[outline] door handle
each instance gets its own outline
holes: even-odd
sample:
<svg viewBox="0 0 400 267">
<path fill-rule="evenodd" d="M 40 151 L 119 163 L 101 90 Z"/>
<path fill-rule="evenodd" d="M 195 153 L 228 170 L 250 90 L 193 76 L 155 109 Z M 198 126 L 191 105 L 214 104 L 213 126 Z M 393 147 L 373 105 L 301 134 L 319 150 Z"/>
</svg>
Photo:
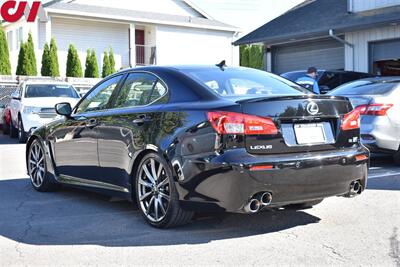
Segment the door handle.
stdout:
<svg viewBox="0 0 400 267">
<path fill-rule="evenodd" d="M 139 125 L 142 125 L 143 124 L 151 121 L 151 118 L 150 118 L 143 114 L 144 115 L 139 115 L 138 118 L 133 120 L 132 123 Z"/>
<path fill-rule="evenodd" d="M 92 128 L 98 125 L 98 123 L 96 119 L 94 118 L 89 119 L 86 123 L 86 127 Z"/>
</svg>

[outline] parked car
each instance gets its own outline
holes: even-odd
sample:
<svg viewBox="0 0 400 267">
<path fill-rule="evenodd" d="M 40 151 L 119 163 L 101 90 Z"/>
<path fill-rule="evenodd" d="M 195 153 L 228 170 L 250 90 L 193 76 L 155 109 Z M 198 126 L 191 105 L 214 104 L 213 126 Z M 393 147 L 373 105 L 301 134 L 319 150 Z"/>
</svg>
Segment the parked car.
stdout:
<svg viewBox="0 0 400 267">
<path fill-rule="evenodd" d="M 3 133 L 3 134 L 8 135 L 9 133 L 11 117 L 11 114 L 9 104 L 5 105 L 1 112 L 0 111 L 1 119 L 0 117 Z"/>
<path fill-rule="evenodd" d="M 55 104 L 62 102 L 69 102 L 73 107 L 79 100 L 81 98 L 73 86 L 67 83 L 50 81 L 46 82 L 42 81 L 28 81 L 22 83 L 15 92 L 11 95 L 10 108 L 11 112 L 10 133 L 11 138 L 17 137 L 21 143 L 25 142 L 30 133 L 35 129 L 55 119 L 57 115 L 54 108 Z"/>
<path fill-rule="evenodd" d="M 392 154 L 396 163 L 400 165 L 400 77 L 383 77 L 379 78 L 374 78 L 358 80 L 341 86 L 328 94 L 334 96 L 344 96 L 349 98 L 354 108 L 360 111 L 361 115 L 361 133 L 362 143 L 366 146 L 373 152 L 382 152 Z"/>
<path fill-rule="evenodd" d="M 73 108 L 67 103 L 56 104 L 56 110 L 63 118 L 48 124 L 34 131 L 27 144 L 27 167 L 33 187 L 39 191 L 50 191 L 58 183 L 83 187 L 114 195 L 124 196 L 136 202 L 140 212 L 150 225 L 161 228 L 172 227 L 189 222 L 195 211 L 220 211 L 248 213 L 255 213 L 267 207 L 282 207 L 293 204 L 303 208 L 312 206 L 331 196 L 354 196 L 360 194 L 366 186 L 367 166 L 370 152 L 359 142 L 359 110 L 353 110 L 347 98 L 310 95 L 301 87 L 276 75 L 253 69 L 210 66 L 182 66 L 178 67 L 145 67 L 123 71 L 108 77 L 98 84 Z"/>
<path fill-rule="evenodd" d="M 317 79 L 321 94 L 326 94 L 331 90 L 345 83 L 364 78 L 374 77 L 375 75 L 367 73 L 347 71 L 337 70 L 320 70 L 319 69 Z M 294 82 L 295 82 L 301 77 L 305 77 L 308 72 L 304 70 L 302 71 L 294 71 L 281 74 L 281 76 Z"/>
</svg>

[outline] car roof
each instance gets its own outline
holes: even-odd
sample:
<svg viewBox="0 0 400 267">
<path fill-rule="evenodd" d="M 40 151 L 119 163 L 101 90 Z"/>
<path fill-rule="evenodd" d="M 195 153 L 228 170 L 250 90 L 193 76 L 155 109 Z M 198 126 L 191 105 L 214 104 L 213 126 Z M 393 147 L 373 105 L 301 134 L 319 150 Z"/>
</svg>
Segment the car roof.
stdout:
<svg viewBox="0 0 400 267">
<path fill-rule="evenodd" d="M 134 71 L 150 71 L 161 70 L 165 70 L 169 69 L 181 71 L 184 70 L 205 70 L 209 69 L 210 70 L 215 69 L 219 69 L 219 67 L 215 65 L 163 65 L 159 66 L 150 66 L 140 67 L 123 69 L 117 73 L 122 73 Z M 247 69 L 249 68 L 232 66 L 227 66 L 226 69 Z"/>
</svg>

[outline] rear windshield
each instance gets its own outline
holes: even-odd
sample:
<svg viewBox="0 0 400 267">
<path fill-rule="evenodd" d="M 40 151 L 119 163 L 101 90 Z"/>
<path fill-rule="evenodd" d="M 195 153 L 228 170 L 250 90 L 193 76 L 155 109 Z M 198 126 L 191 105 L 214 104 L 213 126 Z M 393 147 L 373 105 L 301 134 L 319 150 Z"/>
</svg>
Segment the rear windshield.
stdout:
<svg viewBox="0 0 400 267">
<path fill-rule="evenodd" d="M 45 97 L 60 97 L 75 98 L 79 98 L 79 96 L 72 86 L 66 85 L 47 85 L 36 84 L 32 85 L 27 85 L 25 95 L 26 98 Z"/>
<path fill-rule="evenodd" d="M 188 70 L 184 72 L 206 86 L 212 91 L 221 96 L 232 97 L 241 97 L 246 98 L 250 97 L 269 96 L 294 95 L 301 95 L 305 94 L 305 90 L 298 85 L 280 77 L 279 76 L 258 70 L 242 68 L 235 69 L 225 69 L 224 71 L 219 69 L 204 69 Z"/>
<path fill-rule="evenodd" d="M 345 84 L 336 88 L 335 90 L 330 92 L 329 95 L 333 95 L 337 96 L 344 95 L 384 95 L 389 93 L 400 84 L 400 82 L 392 82 L 372 81 L 360 80 Z"/>
</svg>

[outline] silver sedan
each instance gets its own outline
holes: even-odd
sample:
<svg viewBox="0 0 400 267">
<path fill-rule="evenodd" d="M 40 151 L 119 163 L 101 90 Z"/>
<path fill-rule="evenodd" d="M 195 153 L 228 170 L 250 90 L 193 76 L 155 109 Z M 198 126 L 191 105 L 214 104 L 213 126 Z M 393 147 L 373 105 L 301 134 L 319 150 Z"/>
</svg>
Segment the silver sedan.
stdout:
<svg viewBox="0 0 400 267">
<path fill-rule="evenodd" d="M 393 154 L 396 163 L 400 165 L 400 77 L 380 77 L 378 78 L 371 78 L 359 80 L 342 85 L 329 93 L 329 95 L 340 96 L 344 96 L 349 98 L 354 108 L 358 109 L 361 114 L 361 136 L 363 144 L 369 148 L 373 152 L 388 153 Z"/>
</svg>

